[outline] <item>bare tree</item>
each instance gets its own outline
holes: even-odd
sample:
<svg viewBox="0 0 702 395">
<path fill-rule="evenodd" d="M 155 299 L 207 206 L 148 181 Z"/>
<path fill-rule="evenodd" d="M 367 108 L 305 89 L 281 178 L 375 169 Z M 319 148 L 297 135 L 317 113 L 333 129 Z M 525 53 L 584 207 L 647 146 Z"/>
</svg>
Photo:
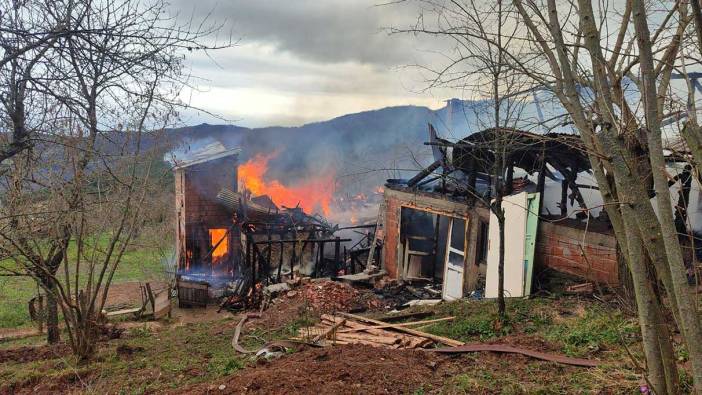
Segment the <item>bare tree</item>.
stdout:
<svg viewBox="0 0 702 395">
<path fill-rule="evenodd" d="M 674 392 L 678 390 L 676 367 L 673 361 L 669 331 L 663 311 L 662 299 L 654 293 L 655 278 L 650 278 L 639 248 L 644 247 L 669 296 L 672 312 L 681 328 L 693 363 L 693 374 L 697 388 L 701 383 L 700 324 L 692 297 L 687 287 L 687 279 L 676 231 L 670 219 L 672 215 L 660 131 L 661 115 L 658 111 L 666 98 L 657 92 L 665 92 L 686 21 L 684 4 L 676 2 L 667 14 L 678 12 L 683 16 L 676 25 L 667 17 L 663 17 L 652 42 L 646 26 L 651 22 L 642 3 L 637 1 L 626 2 L 614 44 L 610 44 L 600 34 L 601 26 L 611 22 L 615 12 L 605 6 L 599 7 L 596 14 L 589 1 L 559 6 L 551 0 L 542 8 L 533 2 L 514 0 L 536 52 L 542 55 L 554 77 L 550 86 L 563 104 L 588 147 L 594 171 L 621 249 L 626 252 L 634 283 L 650 382 L 656 393 Z M 643 116 L 635 111 L 634 99 L 624 91 L 625 77 L 635 83 L 645 110 Z M 650 191 L 643 180 L 653 179 L 658 209 L 658 217 L 648 197 Z M 638 159 L 641 151 L 645 152 L 650 166 L 642 166 Z M 660 55 L 657 66 L 653 65 L 652 54 L 655 47 Z M 636 34 L 630 35 L 630 22 L 634 23 Z M 582 89 L 587 89 L 591 97 L 584 97 Z M 578 56 L 582 47 L 586 54 Z M 656 89 L 656 81 L 662 85 Z"/>
<path fill-rule="evenodd" d="M 411 31 L 445 37 L 454 42 L 477 42 L 500 49 L 502 67 L 519 74 L 537 86 L 553 93 L 563 107 L 586 147 L 595 177 L 622 253 L 628 264 L 633 279 L 648 371 L 647 378 L 656 393 L 677 393 L 678 377 L 673 355 L 668 318 L 681 329 L 692 364 L 692 374 L 698 392 L 702 386 L 702 331 L 694 298 L 687 284 L 686 270 L 673 217 L 673 208 L 669 193 L 669 176 L 662 137 L 664 124 L 679 113 L 672 83 L 675 70 L 681 71 L 688 86 L 683 107 L 689 119 L 682 134 L 699 164 L 701 152 L 693 85 L 697 83 L 692 69 L 699 64 L 698 56 L 702 41 L 700 4 L 695 0 L 690 15 L 687 2 L 630 0 L 618 3 L 594 3 L 586 0 L 558 2 L 554 0 L 514 0 L 509 3 L 516 9 L 501 25 L 515 28 L 515 45 L 505 45 L 496 34 L 487 35 L 475 34 L 475 28 L 427 29 L 425 14 Z M 483 7 L 472 27 L 490 18 L 489 7 L 472 1 L 427 1 L 435 15 L 472 15 L 472 7 Z"/>
<path fill-rule="evenodd" d="M 0 86 L 0 99 L 5 111 L 2 115 L 6 117 L 3 121 L 11 132 L 3 135 L 3 142 L 0 146 L 0 162 L 10 158 L 22 151 L 31 147 L 33 129 L 27 122 L 28 111 L 25 106 L 32 98 L 32 84 L 41 75 L 46 58 L 58 41 L 75 33 L 71 28 L 71 17 L 77 17 L 76 6 L 72 0 L 64 1 L 51 1 L 41 0 L 25 1 L 5 0 L 0 3 L 0 75 L 2 79 Z"/>
<path fill-rule="evenodd" d="M 506 49 L 517 45 L 518 26 L 507 23 L 514 19 L 516 10 L 511 4 L 500 1 L 488 4 L 474 1 L 462 2 L 434 0 L 420 0 L 415 2 L 422 10 L 416 24 L 408 28 L 392 28 L 391 32 L 397 34 L 413 34 L 445 39 L 451 46 L 451 52 L 443 54 L 446 61 L 439 67 L 420 65 L 421 69 L 428 73 L 427 88 L 446 87 L 458 90 L 474 97 L 484 98 L 485 105 L 473 106 L 465 111 L 465 116 L 476 130 L 458 131 L 466 133 L 484 131 L 476 138 L 455 143 L 454 162 L 467 164 L 487 177 L 490 186 L 487 194 L 480 193 L 476 188 L 476 171 L 468 176 L 466 192 L 491 210 L 497 220 L 499 231 L 497 306 L 500 319 L 504 320 L 506 316 L 504 292 L 505 222 L 503 198 L 512 192 L 512 179 L 517 151 L 527 148 L 520 143 L 522 134 L 517 128 L 530 124 L 522 117 L 527 96 L 519 92 L 528 92 L 532 82 L 509 66 Z"/>
<path fill-rule="evenodd" d="M 218 26 L 182 26 L 167 14 L 167 3 L 158 0 L 150 1 L 93 2 L 76 0 L 68 19 L 72 34 L 60 37 L 42 57 L 42 77 L 24 78 L 32 93 L 43 105 L 27 109 L 27 114 L 40 114 L 44 120 L 32 136 L 34 144 L 16 154 L 3 180 L 0 233 L 0 247 L 6 256 L 13 258 L 14 266 L 2 268 L 11 273 L 30 275 L 45 289 L 48 299 L 50 341 L 58 338 L 56 305 L 60 306 L 73 352 L 84 360 L 92 356 L 100 314 L 105 304 L 110 284 L 124 253 L 141 223 L 141 211 L 151 180 L 149 148 L 155 143 L 150 130 L 158 130 L 173 121 L 180 88 L 188 82 L 183 69 L 183 52 L 225 47 L 208 41 Z"/>
</svg>

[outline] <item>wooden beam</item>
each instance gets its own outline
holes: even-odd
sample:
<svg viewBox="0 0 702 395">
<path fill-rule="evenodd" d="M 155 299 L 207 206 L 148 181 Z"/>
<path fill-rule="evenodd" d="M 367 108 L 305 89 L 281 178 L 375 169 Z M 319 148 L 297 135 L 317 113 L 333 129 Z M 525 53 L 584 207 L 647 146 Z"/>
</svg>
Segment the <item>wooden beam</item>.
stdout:
<svg viewBox="0 0 702 395">
<path fill-rule="evenodd" d="M 338 333 L 346 333 L 351 332 L 364 331 L 368 329 L 381 329 L 403 327 L 430 324 L 439 322 L 450 321 L 456 318 L 454 317 L 446 317 L 444 318 L 434 319 L 430 320 L 409 322 L 405 323 L 389 324 L 377 325 L 362 327 L 355 328 L 345 329 L 338 331 Z"/>
<path fill-rule="evenodd" d="M 460 346 L 464 344 L 463 342 L 452 339 L 415 330 L 409 328 L 399 327 L 393 327 L 389 329 L 395 330 L 416 336 L 427 338 L 434 340 L 441 343 L 455 347 Z M 370 323 L 378 325 L 387 325 L 384 322 L 365 317 L 343 312 L 338 314 L 347 318 L 354 319 L 363 322 Z"/>
</svg>

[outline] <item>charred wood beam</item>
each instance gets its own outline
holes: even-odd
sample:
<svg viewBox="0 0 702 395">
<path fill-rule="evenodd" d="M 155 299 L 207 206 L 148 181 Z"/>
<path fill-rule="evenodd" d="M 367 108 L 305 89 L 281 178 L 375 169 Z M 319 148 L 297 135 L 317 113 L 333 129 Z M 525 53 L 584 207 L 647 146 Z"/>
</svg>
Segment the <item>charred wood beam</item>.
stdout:
<svg viewBox="0 0 702 395">
<path fill-rule="evenodd" d="M 282 271 L 283 261 L 284 243 L 280 243 L 279 246 L 280 250 L 279 251 L 279 258 L 278 265 L 277 278 L 277 282 L 280 283 L 282 279 Z"/>
<path fill-rule="evenodd" d="M 338 240 L 335 238 L 330 238 L 328 239 L 294 239 L 276 240 L 272 243 L 294 243 L 302 241 L 306 243 L 323 243 L 334 242 Z M 263 241 L 257 241 L 251 242 L 254 244 L 267 244 L 269 243 L 268 239 Z M 352 239 L 337 239 L 341 242 L 348 242 L 352 241 Z"/>
<path fill-rule="evenodd" d="M 334 253 L 335 253 L 334 257 L 335 261 L 335 275 L 338 270 L 339 270 L 340 258 L 340 249 L 341 245 L 339 237 L 336 237 L 336 240 L 334 244 L 335 248 Z"/>
<path fill-rule="evenodd" d="M 541 197 L 539 201 L 538 215 L 540 215 L 544 200 L 544 195 L 545 183 L 547 164 L 545 158 L 545 154 L 542 150 L 539 160 L 539 170 L 537 182 L 537 191 Z"/>
<path fill-rule="evenodd" d="M 290 262 L 290 276 L 291 280 L 294 279 L 294 265 L 297 259 L 297 255 L 296 250 L 297 250 L 297 246 L 298 245 L 294 244 L 292 246 L 292 250 Z"/>
<path fill-rule="evenodd" d="M 375 228 L 376 226 L 376 224 L 370 224 L 366 225 L 360 225 L 341 227 L 337 229 L 339 230 L 354 229 L 371 228 Z"/>
<path fill-rule="evenodd" d="M 268 230 L 267 235 L 267 246 L 268 244 L 267 259 L 268 265 L 269 267 L 272 266 L 272 245 L 271 243 L 272 239 L 272 235 L 270 230 Z"/>
<path fill-rule="evenodd" d="M 693 177 L 691 173 L 692 169 L 690 165 L 687 165 L 681 174 L 675 176 L 676 181 L 680 181 L 681 186 L 678 192 L 678 201 L 675 208 L 675 221 L 676 227 L 679 233 L 687 233 L 688 206 Z"/>
<path fill-rule="evenodd" d="M 564 176 L 565 180 L 563 181 L 564 185 L 563 187 L 561 205 L 562 203 L 561 212 L 563 216 L 567 216 L 567 201 L 563 202 L 564 195 L 567 199 L 567 189 L 570 188 L 573 194 L 571 200 L 571 202 L 576 199 L 581 209 L 585 210 L 587 214 L 579 213 L 578 216 L 580 217 L 589 215 L 588 208 L 580 191 L 579 186 L 576 182 L 577 177 L 577 173 L 571 170 L 557 161 L 550 161 L 551 165 Z"/>
<path fill-rule="evenodd" d="M 567 214 L 567 200 L 568 184 L 567 180 L 563 179 L 562 184 L 561 189 L 562 187 L 560 206 L 561 216 L 566 218 Z"/>
<path fill-rule="evenodd" d="M 510 161 L 507 170 L 505 186 L 505 194 L 510 194 L 514 191 L 513 190 L 514 165 L 511 163 L 511 159 Z"/>
<path fill-rule="evenodd" d="M 432 173 L 441 166 L 441 161 L 437 160 L 413 177 L 407 183 L 408 187 L 412 187 L 414 186 L 425 178 Z"/>
</svg>

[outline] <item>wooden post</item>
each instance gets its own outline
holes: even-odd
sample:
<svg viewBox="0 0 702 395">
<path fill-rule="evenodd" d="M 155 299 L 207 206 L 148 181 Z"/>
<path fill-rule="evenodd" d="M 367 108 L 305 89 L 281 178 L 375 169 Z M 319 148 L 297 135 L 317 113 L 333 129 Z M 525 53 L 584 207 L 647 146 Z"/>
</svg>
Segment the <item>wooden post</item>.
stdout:
<svg viewBox="0 0 702 395">
<path fill-rule="evenodd" d="M 340 237 L 337 236 L 335 239 L 334 246 L 335 250 L 334 251 L 335 255 L 334 256 L 334 262 L 335 271 L 334 275 L 337 275 L 340 265 Z"/>
<path fill-rule="evenodd" d="M 278 265 L 277 282 L 280 283 L 282 279 L 282 273 L 281 275 L 282 269 L 283 261 L 284 243 L 281 241 L 279 244 L 280 248 L 279 249 L 279 260 Z M 280 237 L 282 238 L 282 234 Z"/>
<path fill-rule="evenodd" d="M 292 250 L 290 264 L 290 270 L 291 274 L 290 275 L 290 279 L 293 280 L 294 278 L 294 265 L 296 261 L 296 255 L 297 241 L 292 244 Z M 296 235 L 295 238 L 296 240 Z"/>
<path fill-rule="evenodd" d="M 539 210 L 538 215 L 540 215 L 544 200 L 545 179 L 546 175 L 546 168 L 547 164 L 545 158 L 545 152 L 542 151 L 540 158 L 540 164 L 539 173 L 537 181 L 537 191 L 540 195 L 539 204 Z"/>
<path fill-rule="evenodd" d="M 346 263 L 347 261 L 347 250 L 346 246 L 343 246 L 343 263 L 345 270 L 347 267 Z M 351 269 L 351 273 L 349 274 L 353 274 L 355 273 L 355 269 L 354 271 L 353 268 L 348 268 Z"/>
<path fill-rule="evenodd" d="M 252 242 L 252 282 L 254 286 L 255 286 L 257 278 L 258 262 L 258 255 L 256 251 L 256 246 Z"/>
<path fill-rule="evenodd" d="M 511 194 L 513 191 L 513 185 L 514 167 L 511 161 L 511 158 L 509 158 L 509 163 L 510 163 L 507 169 L 506 181 L 505 190 L 506 194 Z"/>
<path fill-rule="evenodd" d="M 568 212 L 567 207 L 567 200 L 568 184 L 568 180 L 564 179 L 562 182 L 561 206 L 561 217 L 566 217 Z"/>
<path fill-rule="evenodd" d="M 434 256 L 432 268 L 432 280 L 436 280 L 436 270 L 439 260 L 438 251 L 440 231 L 440 220 L 441 216 L 436 213 L 436 219 L 434 237 L 434 241 L 433 250 Z M 446 253 L 448 254 L 448 250 Z"/>
<path fill-rule="evenodd" d="M 267 260 L 267 264 L 270 271 L 272 267 L 272 237 L 270 228 L 268 228 L 267 233 L 268 249 Z"/>
<path fill-rule="evenodd" d="M 245 235 L 246 239 L 246 243 L 245 262 L 246 266 L 250 269 L 252 269 L 251 253 L 251 238 L 250 236 L 247 232 Z"/>
<path fill-rule="evenodd" d="M 472 192 L 475 192 L 476 188 L 477 174 L 477 170 L 475 166 L 475 159 L 471 154 L 470 161 L 470 168 L 468 178 L 468 185 Z"/>
</svg>

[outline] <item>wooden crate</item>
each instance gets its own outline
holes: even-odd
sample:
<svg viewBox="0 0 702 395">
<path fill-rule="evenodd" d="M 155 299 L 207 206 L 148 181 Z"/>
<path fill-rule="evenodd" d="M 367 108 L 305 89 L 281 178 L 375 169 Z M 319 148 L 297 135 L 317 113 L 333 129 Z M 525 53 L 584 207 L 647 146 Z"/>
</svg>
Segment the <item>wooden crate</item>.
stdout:
<svg viewBox="0 0 702 395">
<path fill-rule="evenodd" d="M 207 305 L 209 298 L 209 285 L 207 282 L 191 281 L 177 279 L 177 286 L 178 298 L 179 307 L 191 307 L 195 306 L 204 307 Z"/>
</svg>

